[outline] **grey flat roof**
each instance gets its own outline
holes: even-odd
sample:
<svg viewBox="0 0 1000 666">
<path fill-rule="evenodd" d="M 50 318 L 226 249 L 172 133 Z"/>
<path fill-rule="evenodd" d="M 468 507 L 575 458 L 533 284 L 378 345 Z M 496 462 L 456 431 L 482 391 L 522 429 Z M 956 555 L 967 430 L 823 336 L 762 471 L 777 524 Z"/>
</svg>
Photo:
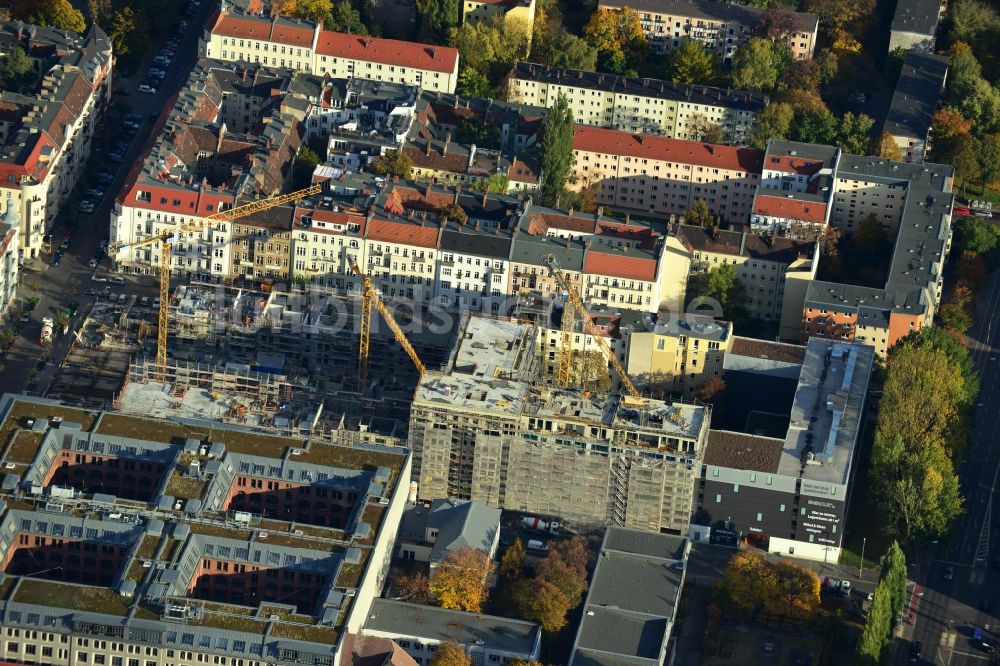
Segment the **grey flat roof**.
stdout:
<svg viewBox="0 0 1000 666">
<path fill-rule="evenodd" d="M 931 123 L 931 118 L 937 107 L 940 95 L 945 83 L 949 61 L 947 57 L 928 54 L 917 51 L 910 51 L 906 56 L 885 121 L 884 130 L 895 136 L 911 137 L 922 141 L 926 139 Z"/>
<path fill-rule="evenodd" d="M 452 610 L 385 599 L 374 599 L 362 633 L 379 632 L 400 637 L 411 637 L 423 640 L 444 642 L 451 639 L 463 645 L 478 645 L 485 650 L 495 650 L 526 654 L 533 653 L 540 629 L 535 623 L 488 615 Z"/>
<path fill-rule="evenodd" d="M 785 437 L 778 473 L 786 476 L 845 485 L 849 477 L 853 453 L 860 431 L 862 410 L 874 359 L 874 348 L 865 344 L 842 342 L 813 337 L 809 341 L 791 411 L 789 428 Z"/>
<path fill-rule="evenodd" d="M 931 36 L 935 35 L 939 19 L 939 13 L 941 4 L 940 0 L 901 0 L 897 3 L 896 10 L 891 25 L 891 31 L 910 32 Z"/>
<path fill-rule="evenodd" d="M 623 76 L 523 62 L 519 62 L 514 69 L 513 77 L 520 80 L 537 82 L 609 92 L 616 94 L 673 100 L 757 112 L 767 106 L 769 98 L 763 94 L 708 86 L 683 84 L 657 79 Z"/>
<path fill-rule="evenodd" d="M 678 603 L 683 576 L 683 569 L 674 568 L 677 562 L 686 561 L 687 541 L 685 537 L 655 533 L 619 527 L 608 527 L 585 605 L 583 619 L 575 641 L 571 666 L 595 664 L 634 664 L 657 663 L 661 648 L 668 639 Z"/>
</svg>

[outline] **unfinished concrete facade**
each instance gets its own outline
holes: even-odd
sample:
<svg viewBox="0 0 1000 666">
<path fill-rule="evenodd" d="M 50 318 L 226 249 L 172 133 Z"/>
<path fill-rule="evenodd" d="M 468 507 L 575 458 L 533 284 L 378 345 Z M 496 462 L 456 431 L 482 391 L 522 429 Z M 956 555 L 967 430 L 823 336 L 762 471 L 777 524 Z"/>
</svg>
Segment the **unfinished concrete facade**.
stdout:
<svg viewBox="0 0 1000 666">
<path fill-rule="evenodd" d="M 458 497 L 513 510 L 558 515 L 565 521 L 585 525 L 616 524 L 648 530 L 686 531 L 692 503 L 694 472 L 700 464 L 709 421 L 708 407 L 554 389 L 535 385 L 535 326 L 506 320 L 474 316 L 465 322 L 446 372 L 426 374 L 417 387 L 410 418 L 409 445 L 414 454 L 421 498 Z"/>
</svg>

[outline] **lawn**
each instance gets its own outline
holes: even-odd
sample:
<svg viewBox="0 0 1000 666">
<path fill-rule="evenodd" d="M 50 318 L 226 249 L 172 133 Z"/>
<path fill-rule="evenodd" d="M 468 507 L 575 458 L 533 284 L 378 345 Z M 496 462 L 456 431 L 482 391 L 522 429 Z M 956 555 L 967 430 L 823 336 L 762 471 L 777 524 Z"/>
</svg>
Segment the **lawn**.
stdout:
<svg viewBox="0 0 1000 666">
<path fill-rule="evenodd" d="M 745 432 L 752 434 L 782 439 L 784 438 L 788 430 L 790 420 L 788 416 L 754 410 L 748 413 Z"/>
<path fill-rule="evenodd" d="M 165 489 L 164 493 L 175 498 L 188 499 L 199 499 L 201 496 L 207 483 L 197 478 L 186 477 L 176 470 L 174 470 Z"/>
<path fill-rule="evenodd" d="M 45 418 L 62 417 L 64 421 L 81 424 L 81 428 L 85 432 L 90 430 L 96 419 L 96 413 L 72 408 L 27 402 L 18 400 L 12 405 L 9 412 L 0 429 L 0 445 L 4 445 L 9 441 L 11 432 L 17 429 L 26 428 L 26 420 L 30 418 Z"/>
<path fill-rule="evenodd" d="M 13 599 L 17 602 L 35 604 L 46 606 L 122 616 L 126 615 L 128 608 L 128 600 L 113 590 L 106 588 L 85 585 L 60 583 L 38 579 L 22 578 Z"/>
</svg>

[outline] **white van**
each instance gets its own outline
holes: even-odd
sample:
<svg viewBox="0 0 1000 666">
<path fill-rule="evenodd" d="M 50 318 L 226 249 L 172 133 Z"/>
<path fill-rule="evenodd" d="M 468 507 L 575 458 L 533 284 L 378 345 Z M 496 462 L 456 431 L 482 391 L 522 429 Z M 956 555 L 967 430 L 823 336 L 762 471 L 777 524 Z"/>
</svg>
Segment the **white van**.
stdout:
<svg viewBox="0 0 1000 666">
<path fill-rule="evenodd" d="M 547 552 L 548 548 L 547 544 L 539 540 L 529 540 L 526 546 L 527 550 L 539 552 Z"/>
</svg>

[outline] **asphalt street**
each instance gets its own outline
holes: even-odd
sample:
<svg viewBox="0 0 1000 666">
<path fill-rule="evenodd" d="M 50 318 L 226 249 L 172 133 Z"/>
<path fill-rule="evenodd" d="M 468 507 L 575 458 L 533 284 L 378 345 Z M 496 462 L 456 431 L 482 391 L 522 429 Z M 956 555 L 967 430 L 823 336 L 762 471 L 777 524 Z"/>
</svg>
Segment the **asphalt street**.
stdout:
<svg viewBox="0 0 1000 666">
<path fill-rule="evenodd" d="M 17 296 L 19 304 L 34 296 L 40 299 L 27 322 L 20 322 L 15 307 L 5 324 L 18 332 L 15 343 L 0 362 L 0 391 L 43 395 L 69 347 L 74 333 L 94 301 L 95 295 L 86 293 L 88 289 L 99 293 L 110 285 L 112 293 L 157 294 L 151 278 L 126 277 L 126 286 L 93 282 L 94 275 L 103 276 L 111 262 L 106 257 L 96 271 L 87 265 L 95 255 L 102 239 L 107 239 L 112 208 L 131 167 L 145 152 L 152 137 L 153 122 L 150 115 L 164 112 L 170 99 L 182 86 L 198 56 L 198 41 L 214 3 L 205 0 L 201 3 L 198 16 L 186 19 L 190 26 L 157 93 L 153 95 L 137 92 L 150 60 L 168 35 L 159 35 L 142 65 L 131 78 L 120 78 L 117 69 L 113 83 L 115 94 L 111 107 L 123 101 L 129 108 L 126 113 L 143 115 L 143 124 L 131 143 L 121 164 L 114 164 L 103 157 L 107 155 L 109 146 L 119 137 L 120 125 L 106 115 L 103 129 L 98 129 L 93 140 L 93 153 L 102 157 L 100 168 L 106 168 L 115 172 L 115 177 L 93 214 L 78 213 L 76 200 L 70 199 L 64 207 L 64 212 L 51 230 L 53 251 L 70 232 L 69 245 L 57 266 L 50 265 L 51 254 L 44 254 L 27 263 L 21 273 Z M 56 335 L 49 349 L 43 349 L 39 342 L 42 319 L 66 308 L 72 302 L 78 303 L 78 313 L 71 323 L 69 335 Z"/>
<path fill-rule="evenodd" d="M 910 642 L 919 641 L 922 647 L 919 663 L 947 666 L 989 664 L 991 657 L 974 636 L 978 626 L 986 640 L 995 645 L 1000 641 L 998 610 L 1000 606 L 1000 502 L 997 497 L 1000 468 L 1000 306 L 1000 274 L 994 274 L 979 303 L 980 322 L 967 338 L 981 384 L 969 452 L 959 471 L 967 510 L 957 526 L 957 537 L 948 542 L 930 544 L 919 553 L 912 569 L 919 590 L 911 599 L 912 626 L 904 622 L 901 640 L 897 641 L 893 664 L 910 663 Z"/>
</svg>

